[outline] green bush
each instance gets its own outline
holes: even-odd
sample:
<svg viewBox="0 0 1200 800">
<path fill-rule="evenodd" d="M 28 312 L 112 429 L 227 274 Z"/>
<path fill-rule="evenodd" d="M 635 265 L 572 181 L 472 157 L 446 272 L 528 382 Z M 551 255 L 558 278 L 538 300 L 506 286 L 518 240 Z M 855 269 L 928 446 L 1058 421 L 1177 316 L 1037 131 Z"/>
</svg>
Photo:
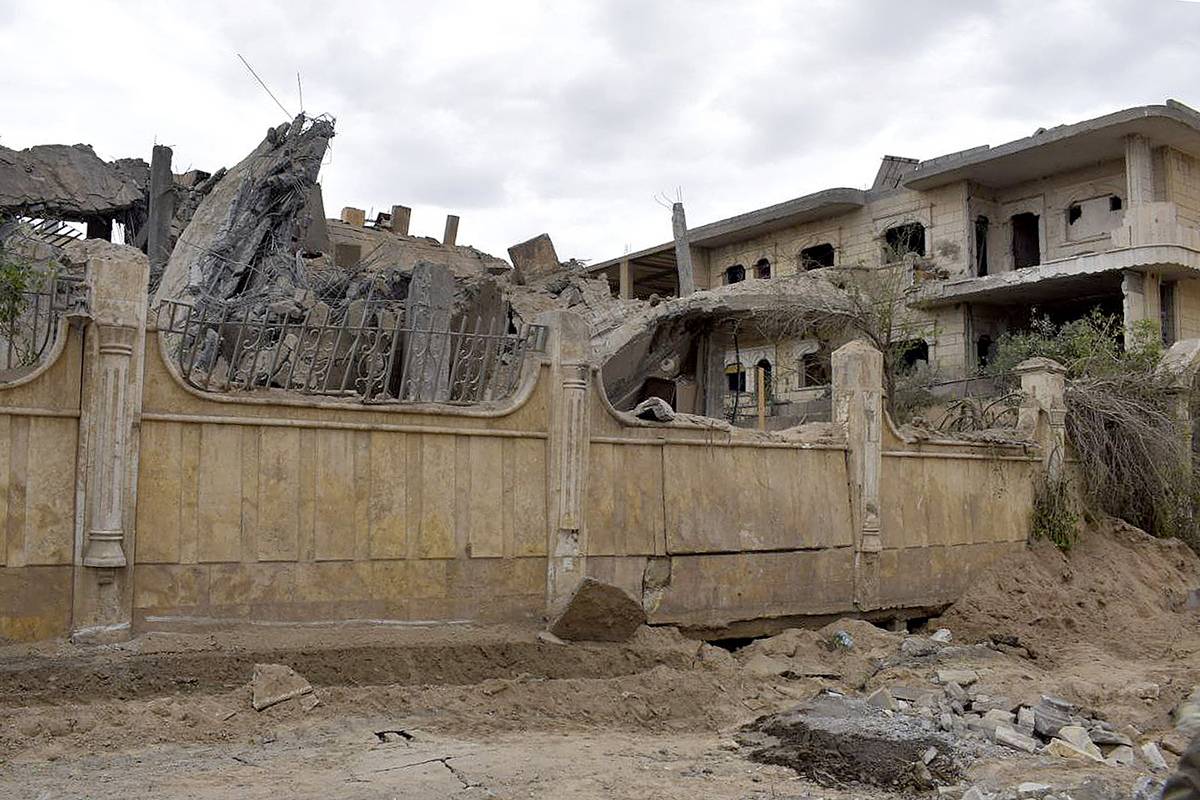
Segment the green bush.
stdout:
<svg viewBox="0 0 1200 800">
<path fill-rule="evenodd" d="M 1065 552 L 1071 549 L 1078 537 L 1080 518 L 1073 506 L 1071 489 L 1068 481 L 1062 477 L 1055 479 L 1044 472 L 1035 483 L 1031 524 L 1031 536 L 1035 539 L 1046 539 Z"/>
</svg>

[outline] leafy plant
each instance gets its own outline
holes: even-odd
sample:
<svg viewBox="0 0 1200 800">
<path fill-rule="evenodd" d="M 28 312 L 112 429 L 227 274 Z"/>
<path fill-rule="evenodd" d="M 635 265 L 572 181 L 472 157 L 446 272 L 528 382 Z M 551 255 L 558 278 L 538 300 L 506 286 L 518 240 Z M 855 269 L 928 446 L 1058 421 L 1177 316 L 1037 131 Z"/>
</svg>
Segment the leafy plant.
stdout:
<svg viewBox="0 0 1200 800">
<path fill-rule="evenodd" d="M 1072 548 L 1078 537 L 1080 518 L 1074 507 L 1070 485 L 1065 477 L 1054 478 L 1045 472 L 1035 481 L 1031 525 L 1031 536 L 1035 539 L 1046 539 L 1065 552 Z"/>
</svg>

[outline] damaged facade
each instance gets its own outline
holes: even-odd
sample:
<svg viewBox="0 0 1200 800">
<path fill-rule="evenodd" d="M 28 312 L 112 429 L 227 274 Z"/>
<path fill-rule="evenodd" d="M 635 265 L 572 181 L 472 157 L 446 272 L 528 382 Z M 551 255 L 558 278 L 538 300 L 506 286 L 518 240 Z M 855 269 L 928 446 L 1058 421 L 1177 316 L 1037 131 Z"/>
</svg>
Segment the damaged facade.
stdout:
<svg viewBox="0 0 1200 800">
<path fill-rule="evenodd" d="M 887 155 L 869 189 L 833 188 L 687 230 L 685 251 L 679 239 L 588 266 L 588 273 L 607 278 L 614 295 L 625 299 L 680 296 L 680 275 L 694 271 L 696 287 L 706 290 L 737 283 L 772 283 L 797 274 L 836 276 L 891 265 L 904 271 L 905 360 L 911 365 L 928 364 L 934 379 L 966 379 L 987 362 L 992 346 L 1003 332 L 1024 328 L 1036 314 L 1061 322 L 1083 316 L 1095 307 L 1124 319 L 1127 335 L 1146 319 L 1158 326 L 1165 346 L 1200 333 L 1200 113 L 1170 99 L 1165 104 L 1132 108 L 1080 123 L 1060 126 L 996 147 L 984 146 L 924 161 Z M 727 325 L 720 358 L 728 392 L 752 412 L 761 393 L 771 415 L 793 423 L 827 392 L 829 353 L 839 337 L 760 335 L 745 329 L 735 349 L 731 338 L 737 329 Z M 680 252 L 688 253 L 690 265 L 680 264 Z"/>
</svg>

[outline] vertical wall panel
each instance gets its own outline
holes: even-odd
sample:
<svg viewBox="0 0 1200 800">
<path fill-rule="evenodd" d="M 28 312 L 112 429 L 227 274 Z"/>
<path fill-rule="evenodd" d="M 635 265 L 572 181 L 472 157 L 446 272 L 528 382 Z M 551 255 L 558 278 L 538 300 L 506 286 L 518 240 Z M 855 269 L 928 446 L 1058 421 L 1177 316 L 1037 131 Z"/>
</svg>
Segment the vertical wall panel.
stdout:
<svg viewBox="0 0 1200 800">
<path fill-rule="evenodd" d="M 315 512 L 314 532 L 316 560 L 350 560 L 355 556 L 355 509 L 354 464 L 355 460 L 354 431 L 315 431 Z"/>
<path fill-rule="evenodd" d="M 29 429 L 29 454 L 25 546 L 27 563 L 39 565 L 62 565 L 72 563 L 74 543 L 74 512 L 76 461 L 77 421 L 66 418 L 32 418 Z"/>
<path fill-rule="evenodd" d="M 179 563 L 181 477 L 181 441 L 182 425 L 176 423 L 150 422 L 141 425 L 137 506 L 136 562 L 141 563 Z"/>
<path fill-rule="evenodd" d="M 469 514 L 471 556 L 476 557 L 500 557 L 504 555 L 504 520 L 502 512 L 504 502 L 503 485 L 503 441 L 497 438 L 466 437 L 469 442 L 470 454 L 469 469 L 470 473 Z"/>
<path fill-rule="evenodd" d="M 242 432 L 237 426 L 207 424 L 200 427 L 200 454 L 198 468 L 198 510 L 197 514 L 198 540 L 197 559 L 201 562 L 220 562 L 237 561 L 241 559 L 242 487 Z"/>
<path fill-rule="evenodd" d="M 259 491 L 257 547 L 259 560 L 267 561 L 276 560 L 298 560 L 298 537 L 300 509 L 299 494 L 300 484 L 299 453 L 300 431 L 295 429 L 263 428 L 261 432 L 259 460 Z"/>
<path fill-rule="evenodd" d="M 370 432 L 370 553 L 372 558 L 379 559 L 405 558 L 407 551 L 407 438 L 404 433 Z"/>
<path fill-rule="evenodd" d="M 418 533 L 417 557 L 422 558 L 451 558 L 455 556 L 455 506 L 456 502 L 455 479 L 456 445 L 454 436 L 440 434 L 424 434 L 420 437 L 421 459 L 421 471 L 419 476 L 415 476 L 421 486 L 420 527 Z"/>
</svg>

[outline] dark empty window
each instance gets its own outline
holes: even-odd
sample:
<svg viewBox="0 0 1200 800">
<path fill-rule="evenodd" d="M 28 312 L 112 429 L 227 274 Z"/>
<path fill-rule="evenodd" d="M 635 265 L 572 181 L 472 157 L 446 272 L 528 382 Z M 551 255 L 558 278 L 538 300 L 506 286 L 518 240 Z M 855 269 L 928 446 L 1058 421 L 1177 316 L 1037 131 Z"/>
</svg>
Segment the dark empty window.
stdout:
<svg viewBox="0 0 1200 800">
<path fill-rule="evenodd" d="M 1015 268 L 1024 268 L 1040 264 L 1039 215 L 1028 212 L 1024 212 L 1015 215 L 1011 218 L 1012 234 L 1012 251 Z"/>
<path fill-rule="evenodd" d="M 924 339 L 915 339 L 897 343 L 894 347 L 897 357 L 897 372 L 911 372 L 920 364 L 929 364 L 929 345 Z"/>
<path fill-rule="evenodd" d="M 1162 281 L 1160 285 L 1160 322 L 1162 342 L 1164 346 L 1169 347 L 1175 343 L 1176 339 L 1175 290 L 1175 281 Z"/>
<path fill-rule="evenodd" d="M 1082 215 L 1082 206 L 1077 203 L 1073 203 L 1068 208 L 1067 218 L 1068 224 L 1074 224 Z"/>
<path fill-rule="evenodd" d="M 744 281 L 746 277 L 746 271 L 743 265 L 736 264 L 727 268 L 724 273 L 726 285 Z"/>
<path fill-rule="evenodd" d="M 992 338 L 989 334 L 983 334 L 978 337 L 976 345 L 977 349 L 977 362 L 979 367 L 986 367 L 990 362 L 994 345 Z"/>
<path fill-rule="evenodd" d="M 1110 211 L 1116 211 L 1121 210 L 1123 206 L 1121 198 L 1118 196 L 1114 195 L 1109 197 L 1109 207 Z"/>
<path fill-rule="evenodd" d="M 799 257 L 801 269 L 805 271 L 825 267 L 830 267 L 834 266 L 835 252 L 833 245 L 829 243 L 823 243 L 808 248 L 802 249 Z"/>
<path fill-rule="evenodd" d="M 911 222 L 889 228 L 884 233 L 885 244 L 884 261 L 890 263 L 899 260 L 910 253 L 922 256 L 926 254 L 925 245 L 924 226 L 917 222 Z"/>
<path fill-rule="evenodd" d="M 771 265 L 768 259 L 763 258 L 759 260 L 755 265 L 754 270 L 755 277 L 761 279 L 766 279 L 771 277 Z"/>
<path fill-rule="evenodd" d="M 802 387 L 824 386 L 830 384 L 831 366 L 831 361 L 827 353 L 818 351 L 801 355 Z"/>
<path fill-rule="evenodd" d="M 726 367 L 727 387 L 730 392 L 742 393 L 746 392 L 746 371 L 737 364 L 733 364 Z"/>
<path fill-rule="evenodd" d="M 987 244 L 989 228 L 989 219 L 982 215 L 976 218 L 974 226 L 976 276 L 986 276 L 988 272 L 988 257 Z"/>
</svg>

